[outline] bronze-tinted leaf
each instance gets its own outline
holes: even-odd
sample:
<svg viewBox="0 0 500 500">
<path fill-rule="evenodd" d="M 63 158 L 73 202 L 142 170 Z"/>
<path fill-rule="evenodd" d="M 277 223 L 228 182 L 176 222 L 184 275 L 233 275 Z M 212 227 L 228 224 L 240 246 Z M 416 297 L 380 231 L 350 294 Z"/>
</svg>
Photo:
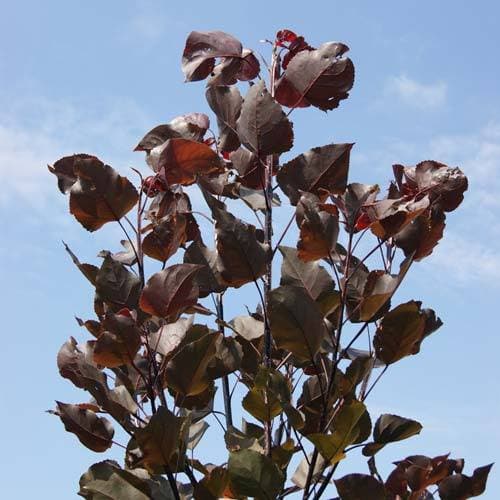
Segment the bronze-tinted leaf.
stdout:
<svg viewBox="0 0 500 500">
<path fill-rule="evenodd" d="M 369 205 L 374 202 L 379 191 L 379 186 L 356 183 L 352 183 L 347 186 L 345 191 L 341 198 L 342 202 L 342 205 L 341 209 L 344 214 L 347 223 L 346 230 L 352 232 L 356 230 L 356 223 L 362 213 L 362 206 Z"/>
<path fill-rule="evenodd" d="M 248 188 L 242 185 L 238 188 L 238 196 L 249 208 L 255 212 L 260 211 L 265 212 L 267 209 L 265 193 L 262 189 L 257 190 Z M 275 193 L 273 193 L 272 200 L 272 206 L 277 207 L 281 205 L 280 197 Z"/>
<path fill-rule="evenodd" d="M 109 413 L 119 422 L 127 428 L 131 429 L 130 418 L 130 410 L 126 407 L 130 405 L 123 402 L 125 401 L 121 395 L 115 395 L 109 388 L 107 384 L 107 377 L 105 373 L 98 369 L 93 360 L 93 350 L 90 342 L 79 346 L 75 339 L 71 337 L 61 348 L 57 357 L 57 364 L 62 377 L 68 379 L 77 387 L 88 391 L 94 398 L 99 406 Z"/>
<path fill-rule="evenodd" d="M 220 171 L 223 167 L 220 158 L 212 148 L 205 144 L 200 142 L 179 138 L 174 138 L 168 140 L 159 157 L 158 164 L 158 169 L 160 177 L 169 185 L 175 184 L 188 185 L 192 184 L 196 181 L 196 176 L 202 174 L 206 175 Z"/>
<path fill-rule="evenodd" d="M 256 451 L 247 449 L 234 452 L 229 455 L 228 467 L 231 489 L 237 496 L 247 496 L 261 499 L 274 499 L 281 492 L 285 479 L 284 475 L 273 461 L 266 456 Z"/>
<path fill-rule="evenodd" d="M 161 476 L 151 476 L 146 470 L 137 468 L 132 470 L 122 469 L 117 462 L 109 460 L 93 464 L 86 473 L 81 476 L 80 481 L 80 488 L 78 495 L 89 500 L 122 500 L 126 499 L 135 500 L 173 500 L 174 496 L 167 479 Z"/>
<path fill-rule="evenodd" d="M 76 405 L 57 402 L 57 408 L 56 414 L 60 417 L 67 431 L 76 435 L 81 443 L 88 448 L 96 452 L 104 452 L 112 446 L 113 442 L 114 430 L 111 424 L 106 418 L 97 416 L 94 411 L 82 408 Z"/>
<path fill-rule="evenodd" d="M 290 150 L 293 144 L 293 130 L 291 122 L 287 119 L 280 105 L 274 100 L 266 89 L 264 80 L 260 80 L 249 89 L 242 107 L 236 126 L 238 135 L 242 143 L 251 151 L 259 155 L 279 154 Z"/>
<path fill-rule="evenodd" d="M 195 240 L 186 250 L 184 254 L 184 262 L 201 266 L 198 272 L 195 276 L 194 281 L 199 286 L 199 296 L 202 298 L 213 292 L 217 293 L 223 291 L 227 288 L 220 274 L 218 263 L 218 257 L 217 252 L 205 246 L 201 240 Z"/>
<path fill-rule="evenodd" d="M 407 200 L 406 198 L 392 199 L 386 199 L 372 203 L 364 208 L 364 212 L 369 220 L 369 226 L 374 235 L 382 239 L 387 239 L 401 231 L 416 218 L 428 209 L 430 202 L 428 196 L 425 196 L 416 202 L 414 199 Z"/>
<path fill-rule="evenodd" d="M 439 495 L 442 500 L 460 500 L 481 495 L 485 490 L 489 473 L 493 464 L 489 464 L 475 469 L 472 476 L 467 476 L 464 474 L 457 474 L 451 475 L 444 479 L 439 484 Z"/>
<path fill-rule="evenodd" d="M 387 313 L 382 320 L 377 329 L 373 342 L 377 358 L 386 364 L 391 364 L 399 360 L 408 355 L 415 354 L 419 352 L 421 342 L 425 335 L 426 316 L 421 309 L 421 303 L 417 301 L 410 301 L 396 307 Z"/>
<path fill-rule="evenodd" d="M 176 453 L 183 447 L 182 441 L 186 439 L 187 429 L 183 429 L 186 425 L 187 418 L 183 417 L 177 417 L 165 407 L 161 406 L 154 415 L 152 415 L 148 423 L 145 427 L 138 429 L 135 433 L 135 438 L 143 454 L 143 462 L 148 470 L 156 470 L 160 467 L 168 466 L 171 458 Z"/>
<path fill-rule="evenodd" d="M 234 57 L 241 57 L 242 53 L 242 45 L 237 39 L 230 35 L 220 31 L 202 32 L 192 31 L 187 38 L 182 58 L 182 70 L 187 81 L 198 81 L 207 78 L 213 70 L 215 63 L 215 58 L 223 57 L 227 58 Z"/>
<path fill-rule="evenodd" d="M 198 299 L 198 287 L 193 279 L 201 266 L 192 264 L 175 264 L 153 275 L 147 282 L 142 292 L 139 304 L 142 310 L 152 315 L 164 318 L 169 322 L 175 322 L 180 314 L 189 308 L 195 305 Z"/>
<path fill-rule="evenodd" d="M 299 258 L 299 254 L 295 248 L 283 246 L 280 246 L 279 249 L 283 257 L 280 285 L 289 285 L 302 287 L 307 291 L 314 301 L 322 294 L 333 290 L 335 286 L 332 278 L 326 270 L 316 262 L 305 262 Z"/>
<path fill-rule="evenodd" d="M 430 255 L 442 237 L 445 226 L 445 213 L 437 207 L 432 207 L 429 211 L 417 217 L 401 231 L 395 235 L 394 240 L 395 244 L 404 251 L 405 256 L 412 254 L 414 260 L 419 261 Z"/>
<path fill-rule="evenodd" d="M 266 167 L 265 160 L 258 157 L 255 153 L 251 152 L 244 148 L 240 148 L 230 154 L 230 160 L 234 169 L 238 172 L 238 180 L 241 184 L 241 185 L 251 189 L 262 189 L 265 184 L 265 177 Z M 273 169 L 273 174 L 275 173 L 275 169 Z"/>
<path fill-rule="evenodd" d="M 302 106 L 311 104 L 325 111 L 338 107 L 340 101 L 348 97 L 348 91 L 352 88 L 354 81 L 354 67 L 350 59 L 342 57 L 348 50 L 347 46 L 340 43 L 329 42 L 322 45 L 316 50 L 302 50 L 292 58 L 287 67 L 285 72 L 277 84 L 276 97 L 281 104 L 291 107 Z"/>
<path fill-rule="evenodd" d="M 120 314 L 108 313 L 102 324 L 103 331 L 94 343 L 93 358 L 95 363 L 110 368 L 114 368 L 126 364 L 130 364 L 134 359 L 141 345 L 141 333 L 134 320 L 130 317 Z"/>
<path fill-rule="evenodd" d="M 207 368 L 214 358 L 216 353 L 216 344 L 220 334 L 208 333 L 199 339 L 184 345 L 171 359 L 168 363 L 165 370 L 165 381 L 169 388 L 186 396 L 191 396 L 199 394 L 207 389 L 210 383 L 209 375 L 207 372 Z"/>
<path fill-rule="evenodd" d="M 56 161 L 53 166 L 48 166 L 49 171 L 57 176 L 59 189 L 63 194 L 67 194 L 78 178 L 75 172 L 75 165 L 83 160 L 98 161 L 96 157 L 86 154 L 76 154 L 70 156 L 64 157 Z"/>
<path fill-rule="evenodd" d="M 212 212 L 216 222 L 217 249 L 220 259 L 220 272 L 225 283 L 236 288 L 244 284 L 255 280 L 266 272 L 266 267 L 270 252 L 269 247 L 258 239 L 255 226 L 246 223 L 224 210 L 215 208 Z"/>
<path fill-rule="evenodd" d="M 167 124 L 160 125 L 155 127 L 146 134 L 135 148 L 134 151 L 145 151 L 149 153 L 155 148 L 165 142 L 169 139 L 179 137 L 186 139 L 197 141 L 201 141 L 210 125 L 208 116 L 202 113 L 190 113 L 176 117 Z"/>
<path fill-rule="evenodd" d="M 73 262 L 92 285 L 96 286 L 96 278 L 99 271 L 99 268 L 91 264 L 85 263 L 81 263 L 75 254 L 71 250 L 67 244 L 63 242 L 65 249 L 70 256 Z"/>
<path fill-rule="evenodd" d="M 240 147 L 240 141 L 236 129 L 236 123 L 241 111 L 243 100 L 239 91 L 236 86 L 209 86 L 206 92 L 206 98 L 210 107 L 217 117 L 217 121 L 219 132 L 218 146 L 220 151 L 234 151 Z"/>
<path fill-rule="evenodd" d="M 432 203 L 438 204 L 444 211 L 449 212 L 455 210 L 461 203 L 464 197 L 464 193 L 468 187 L 468 182 L 467 178 L 459 168 L 451 168 L 444 164 L 434 161 L 422 161 L 414 167 L 402 167 L 399 165 L 395 166 L 395 171 L 399 168 L 402 172 L 406 180 L 406 188 L 411 191 L 427 193 Z"/>
<path fill-rule="evenodd" d="M 141 285 L 140 279 L 135 275 L 128 271 L 124 265 L 114 260 L 111 256 L 106 256 L 96 276 L 96 292 L 101 300 L 113 306 L 117 311 L 124 307 L 132 310 L 137 308 Z"/>
<path fill-rule="evenodd" d="M 318 306 L 304 288 L 287 285 L 275 289 L 270 292 L 268 300 L 268 315 L 271 327 L 272 336 L 278 348 L 288 350 L 301 360 L 313 360 L 318 352 L 321 342 L 326 333 L 322 314 Z"/>
<path fill-rule="evenodd" d="M 78 180 L 73 184 L 70 190 L 70 211 L 81 224 L 89 231 L 94 231 L 100 228 L 106 223 L 119 220 L 125 215 L 137 204 L 138 194 L 135 188 L 127 178 L 119 175 L 113 168 L 103 163 L 95 157 L 90 157 L 74 162 L 74 172 Z"/>
<path fill-rule="evenodd" d="M 335 481 L 335 485 L 341 500 L 358 500 L 362 499 L 379 500 L 387 500 L 386 492 L 383 484 L 373 477 L 365 474 L 350 474 L 336 480 Z"/>
<path fill-rule="evenodd" d="M 285 164 L 279 171 L 277 175 L 278 184 L 282 190 L 289 198 L 292 205 L 296 205 L 299 200 L 302 191 L 309 192 L 319 196 L 322 190 L 342 195 L 346 187 L 349 167 L 350 155 L 353 143 L 346 144 L 332 144 L 314 148 L 298 156 Z"/>
<path fill-rule="evenodd" d="M 370 456 L 374 455 L 388 443 L 395 442 L 406 439 L 420 433 L 422 426 L 419 422 L 395 415 L 387 414 L 382 414 L 375 424 L 373 434 L 374 442 L 365 445 L 362 451 L 364 456 Z"/>
<path fill-rule="evenodd" d="M 187 238 L 187 217 L 181 213 L 169 216 L 160 221 L 158 224 L 154 225 L 152 231 L 147 234 L 143 241 L 142 247 L 145 254 L 161 262 L 165 262 L 176 253 L 180 246 L 186 242 Z"/>
<path fill-rule="evenodd" d="M 332 205 L 320 204 L 318 198 L 314 195 L 310 193 L 303 193 L 297 205 L 296 214 L 296 221 L 300 229 L 299 240 L 297 244 L 298 256 L 302 260 L 308 262 L 325 258 L 333 258 L 336 252 L 337 241 L 339 230 L 338 212 L 336 207 Z"/>
</svg>

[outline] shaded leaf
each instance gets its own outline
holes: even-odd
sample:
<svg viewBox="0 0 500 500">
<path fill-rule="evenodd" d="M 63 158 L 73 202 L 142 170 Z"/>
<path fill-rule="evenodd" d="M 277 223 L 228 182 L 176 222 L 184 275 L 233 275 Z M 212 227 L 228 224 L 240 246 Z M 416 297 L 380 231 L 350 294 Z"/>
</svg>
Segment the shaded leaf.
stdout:
<svg viewBox="0 0 500 500">
<path fill-rule="evenodd" d="M 321 266 L 315 262 L 305 262 L 299 258 L 299 252 L 294 248 L 280 245 L 279 249 L 283 257 L 280 285 L 289 285 L 303 287 L 315 301 L 321 294 L 334 290 L 334 285 L 333 280 L 327 271 Z"/>
<path fill-rule="evenodd" d="M 96 288 L 96 292 L 100 299 L 111 304 L 118 310 L 125 307 L 131 310 L 136 309 L 138 302 L 141 289 L 140 278 L 128 271 L 124 265 L 114 260 L 111 256 L 106 256 L 97 274 L 95 284 Z"/>
<path fill-rule="evenodd" d="M 218 336 L 215 347 L 215 356 L 209 365 L 207 371 L 207 376 L 211 379 L 219 378 L 230 374 L 240 369 L 242 361 L 243 353 L 241 345 L 232 337 L 228 337 Z"/>
<path fill-rule="evenodd" d="M 238 194 L 240 199 L 250 208 L 255 212 L 260 211 L 264 212 L 267 210 L 265 194 L 263 190 L 258 190 L 250 189 L 244 186 L 240 186 L 238 190 Z M 272 206 L 274 207 L 281 206 L 281 202 L 277 194 L 274 193 L 272 199 Z"/>
<path fill-rule="evenodd" d="M 218 293 L 223 291 L 227 288 L 220 274 L 218 263 L 218 257 L 217 252 L 205 246 L 201 240 L 196 240 L 187 248 L 184 254 L 184 262 L 190 264 L 195 264 L 201 266 L 194 278 L 194 282 L 199 286 L 199 296 L 202 298 L 213 292 Z"/>
<path fill-rule="evenodd" d="M 258 189 L 262 190 L 265 183 L 266 161 L 265 157 L 261 158 L 253 152 L 251 152 L 244 148 L 240 148 L 231 153 L 229 157 L 233 167 L 238 174 L 238 181 L 241 185 L 251 189 Z M 273 166 L 273 176 L 277 170 Z"/>
<path fill-rule="evenodd" d="M 373 434 L 374 442 L 366 445 L 362 451 L 364 456 L 371 456 L 375 454 L 387 444 L 390 443 L 406 439 L 420 433 L 422 425 L 416 421 L 395 415 L 387 414 L 382 414 L 375 424 Z"/>
<path fill-rule="evenodd" d="M 218 148 L 222 151 L 236 151 L 240 146 L 240 141 L 236 129 L 236 123 L 241 111 L 243 100 L 239 91 L 236 86 L 211 86 L 207 88 L 206 97 L 208 104 L 217 117 L 217 122 L 219 130 Z"/>
<path fill-rule="evenodd" d="M 75 254 L 71 250 L 67 244 L 63 242 L 65 249 L 70 256 L 73 262 L 92 285 L 96 286 L 96 278 L 99 271 L 99 268 L 93 265 L 85 263 L 81 263 Z"/>
<path fill-rule="evenodd" d="M 419 261 L 430 255 L 442 237 L 445 226 L 445 221 L 446 217 L 444 212 L 437 208 L 432 208 L 429 212 L 421 215 L 416 218 L 401 231 L 395 235 L 394 240 L 395 244 L 404 251 L 405 256 L 412 255 L 414 260 Z"/>
<path fill-rule="evenodd" d="M 168 216 L 162 220 L 156 225 L 154 225 L 153 230 L 147 234 L 143 241 L 142 249 L 146 255 L 162 262 L 166 261 L 177 252 L 180 246 L 186 242 L 187 238 L 187 218 L 181 213 L 174 215 Z"/>
<path fill-rule="evenodd" d="M 57 177 L 58 187 L 62 194 L 67 194 L 78 179 L 75 169 L 75 165 L 82 161 L 99 161 L 95 156 L 84 154 L 75 154 L 70 156 L 64 157 L 56 161 L 53 166 L 48 165 L 48 170 Z"/>
<path fill-rule="evenodd" d="M 238 495 L 250 496 L 259 499 L 275 499 L 282 488 L 284 483 L 284 475 L 271 459 L 256 451 L 250 450 L 241 450 L 230 454 L 228 464 L 228 468 L 231 490 Z"/>
<path fill-rule="evenodd" d="M 314 148 L 300 155 L 283 165 L 277 175 L 277 180 L 281 189 L 289 198 L 292 205 L 296 205 L 299 200 L 302 190 L 319 196 L 322 190 L 341 195 L 346 189 L 352 143 L 346 144 L 331 144 Z"/>
<path fill-rule="evenodd" d="M 294 286 L 286 285 L 275 289 L 270 292 L 268 298 L 268 315 L 271 327 L 272 336 L 278 348 L 288 350 L 301 360 L 313 360 L 318 351 L 322 340 L 326 333 L 322 315 L 318 306 L 313 300 L 305 289 Z"/>
<path fill-rule="evenodd" d="M 312 105 L 326 111 L 338 107 L 340 101 L 348 97 L 348 91 L 352 88 L 354 81 L 354 67 L 350 59 L 342 56 L 350 49 L 345 45 L 340 43 L 328 42 L 313 50 L 303 50 L 294 55 L 288 64 L 283 75 L 277 83 L 276 94 L 277 101 L 286 106 L 292 107 Z"/>
<path fill-rule="evenodd" d="M 335 481 L 335 485 L 341 500 L 359 500 L 363 499 L 378 500 L 386 500 L 386 492 L 383 484 L 371 476 L 362 474 L 350 474 L 336 480 Z"/>
<path fill-rule="evenodd" d="M 225 283 L 236 288 L 244 284 L 255 280 L 266 272 L 266 267 L 270 252 L 268 245 L 264 244 L 258 239 L 255 226 L 245 223 L 228 212 L 221 209 L 216 209 L 211 212 L 216 220 L 217 249 L 220 259 L 220 272 Z"/>
<path fill-rule="evenodd" d="M 228 58 L 233 57 L 240 57 L 242 54 L 242 48 L 241 44 L 237 39 L 230 35 L 220 31 L 202 32 L 192 31 L 187 38 L 182 58 L 182 70 L 187 81 L 198 81 L 207 78 L 213 70 L 215 63 L 215 58 L 224 57 Z"/>
<path fill-rule="evenodd" d="M 421 309 L 421 303 L 416 301 L 410 301 L 394 308 L 385 315 L 378 327 L 374 337 L 373 342 L 377 358 L 386 364 L 391 364 L 409 355 L 419 353 L 420 345 L 424 337 L 426 318 Z"/>
<path fill-rule="evenodd" d="M 160 476 L 150 476 L 148 472 L 143 469 L 126 470 L 121 468 L 116 462 L 109 460 L 93 464 L 86 473 L 81 476 L 79 495 L 89 500 L 121 500 L 125 499 L 136 500 L 173 500 L 174 496 L 168 481 L 164 478 Z"/>
<path fill-rule="evenodd" d="M 142 310 L 152 315 L 164 318 L 168 322 L 172 322 L 176 321 L 180 314 L 190 307 L 195 305 L 198 299 L 198 287 L 194 281 L 194 277 L 201 266 L 193 264 L 175 264 L 153 275 L 147 282 L 142 292 L 139 304 Z"/>
<path fill-rule="evenodd" d="M 76 435 L 81 443 L 88 448 L 96 452 L 104 452 L 112 446 L 113 442 L 114 430 L 111 424 L 106 418 L 97 416 L 94 411 L 80 407 L 79 405 L 68 404 L 57 402 L 57 408 L 56 414 L 60 417 L 67 431 Z"/>
<path fill-rule="evenodd" d="M 135 358 L 141 345 L 141 333 L 132 318 L 119 314 L 115 314 L 109 313 L 103 321 L 102 324 L 103 331 L 94 343 L 93 348 L 93 358 L 96 363 L 110 368 L 114 368 L 126 364 L 130 364 Z"/>
<path fill-rule="evenodd" d="M 181 441 L 184 437 L 183 427 L 185 426 L 186 418 L 182 417 L 177 417 L 162 405 L 156 413 L 152 415 L 148 423 L 145 427 L 138 429 L 135 433 L 135 438 L 143 454 L 143 462 L 146 466 L 148 470 L 154 470 L 160 467 L 168 466 L 172 456 L 180 450 L 181 446 Z"/>
<path fill-rule="evenodd" d="M 439 484 L 439 495 L 442 500 L 460 500 L 481 495 L 485 490 L 489 473 L 493 464 L 489 464 L 475 469 L 472 476 L 467 476 L 463 474 L 456 474 L 449 476 L 441 481 Z"/>
<path fill-rule="evenodd" d="M 245 98 L 236 126 L 238 135 L 242 143 L 251 151 L 259 155 L 279 154 L 290 150 L 293 144 L 293 131 L 291 122 L 287 119 L 280 105 L 274 100 L 266 89 L 264 80 L 261 80 L 250 88 Z"/>
<path fill-rule="evenodd" d="M 165 370 L 165 379 L 167 386 L 185 396 L 196 395 L 202 392 L 208 388 L 210 381 L 207 372 L 207 367 L 214 357 L 216 352 L 216 343 L 220 334 L 208 333 L 201 338 L 185 345 L 174 355 L 168 363 Z"/>
</svg>

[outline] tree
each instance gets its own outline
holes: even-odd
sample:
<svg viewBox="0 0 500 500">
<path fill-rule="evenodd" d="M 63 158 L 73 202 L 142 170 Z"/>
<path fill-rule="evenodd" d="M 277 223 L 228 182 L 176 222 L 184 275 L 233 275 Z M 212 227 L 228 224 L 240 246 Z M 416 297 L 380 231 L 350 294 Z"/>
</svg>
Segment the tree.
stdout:
<svg viewBox="0 0 500 500">
<path fill-rule="evenodd" d="M 80 262 L 67 245 L 66 250 L 94 289 L 95 319 L 77 321 L 94 338 L 82 344 L 71 338 L 61 347 L 57 359 L 60 375 L 91 395 L 90 403 L 70 404 L 58 402 L 54 412 L 85 447 L 102 454 L 115 443 L 112 419 L 129 437 L 123 466 L 109 459 L 95 464 L 81 477 L 79 494 L 88 499 L 244 498 L 282 498 L 293 493 L 307 499 L 321 499 L 333 479 L 340 499 L 432 498 L 431 486 L 445 499 L 469 498 L 483 493 L 491 465 L 477 468 L 470 477 L 462 473 L 464 460 L 416 455 L 400 460 L 385 482 L 376 469 L 375 454 L 386 445 L 418 434 L 422 427 L 415 419 L 389 414 L 380 415 L 373 423 L 365 402 L 390 365 L 419 352 L 423 341 L 443 324 L 435 312 L 417 300 L 396 304 L 393 297 L 413 264 L 429 256 L 443 235 L 446 216 L 461 204 L 468 182 L 461 170 L 428 160 L 411 167 L 393 165 L 393 178 L 384 196 L 377 185 L 348 183 L 351 143 L 321 145 L 283 162 L 280 156 L 293 148 L 294 134 L 290 115 L 296 108 L 315 107 L 328 112 L 347 99 L 354 82 L 354 67 L 345 44 L 329 42 L 315 48 L 290 30 L 281 30 L 273 41 L 268 71 L 262 71 L 257 57 L 234 37 L 223 32 L 191 32 L 181 60 L 186 81 L 207 80 L 206 99 L 217 120 L 219 136 L 210 131 L 208 115 L 193 112 L 151 129 L 134 149 L 144 152 L 153 174 L 144 178 L 138 170 L 139 187 L 91 154 L 78 154 L 60 159 L 50 166 L 61 192 L 69 195 L 69 211 L 91 233 L 114 221 L 124 232 L 123 252 L 102 251 L 100 266 Z M 228 460 L 216 466 L 193 454 L 207 429 L 207 415 L 222 415 Z M 250 287 L 259 297 L 255 309 L 228 319 L 223 306 L 227 294 L 245 294 Z M 345 455 L 361 451 L 368 460 L 370 474 L 334 475 Z M 294 214 L 279 234 L 276 213 L 281 203 L 277 190 L 287 197 Z M 193 211 L 186 187 L 197 186 L 206 201 L 208 214 Z M 238 202 L 254 212 L 257 227 L 231 213 Z M 296 247 L 281 245 L 296 223 L 298 235 Z M 233 420 L 233 408 L 242 408 L 248 419 L 240 428 Z M 295 473 L 287 469 L 294 456 L 303 456 Z M 222 392 L 223 409 L 214 404 L 216 389 Z M 210 221 L 208 233 L 198 224 L 200 216 Z M 156 262 L 155 272 L 148 276 L 145 269 Z"/>
</svg>

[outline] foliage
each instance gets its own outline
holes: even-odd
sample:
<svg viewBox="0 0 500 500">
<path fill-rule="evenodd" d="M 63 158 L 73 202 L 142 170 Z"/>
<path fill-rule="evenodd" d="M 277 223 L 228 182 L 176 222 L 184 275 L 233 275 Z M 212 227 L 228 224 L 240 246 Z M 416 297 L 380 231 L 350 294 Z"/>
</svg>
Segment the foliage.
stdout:
<svg viewBox="0 0 500 500">
<path fill-rule="evenodd" d="M 123 466 L 108 459 L 95 464 L 81 477 L 79 495 L 89 499 L 277 498 L 293 494 L 317 500 L 334 484 L 341 499 L 418 499 L 422 498 L 463 499 L 483 493 L 491 465 L 477 468 L 470 477 L 463 473 L 463 460 L 415 455 L 394 463 L 395 469 L 384 482 L 377 470 L 374 457 L 383 447 L 418 434 L 423 427 L 416 420 L 389 414 L 371 417 L 366 403 L 370 393 L 391 365 L 418 353 L 424 340 L 443 324 L 436 314 L 416 299 L 399 305 L 393 297 L 413 264 L 429 256 L 442 237 L 447 214 L 461 205 L 468 180 L 460 170 L 429 160 L 410 167 L 394 165 L 394 178 L 384 196 L 377 185 L 348 183 L 351 143 L 320 145 L 283 162 L 280 156 L 293 148 L 294 133 L 290 115 L 295 108 L 312 107 L 329 112 L 347 98 L 354 82 L 354 67 L 345 44 L 329 42 L 315 48 L 289 30 L 281 30 L 273 42 L 268 82 L 256 55 L 232 36 L 221 32 L 190 33 L 181 60 L 186 81 L 207 80 L 206 98 L 218 124 L 218 137 L 211 133 L 209 117 L 201 112 L 182 115 L 149 131 L 134 149 L 144 152 L 153 174 L 135 184 L 92 155 L 78 154 L 60 159 L 48 168 L 57 178 L 59 190 L 69 196 L 69 211 L 90 233 L 116 221 L 125 235 L 122 252 L 102 251 L 100 265 L 81 263 L 66 244 L 67 252 L 94 289 L 95 319 L 77 321 L 93 338 L 81 343 L 70 337 L 56 357 L 60 374 L 91 395 L 90 403 L 72 404 L 58 402 L 54 412 L 83 445 L 100 454 L 111 448 L 116 437 L 111 420 L 129 437 Z M 223 415 L 228 460 L 216 466 L 194 454 L 212 415 Z M 231 319 L 224 315 L 225 296 L 257 290 L 258 306 Z M 370 473 L 334 477 L 337 467 L 347 454 L 361 451 L 368 460 Z M 186 186 L 198 187 L 207 205 L 208 215 L 193 211 Z M 239 217 L 238 201 L 255 213 L 256 226 Z M 294 213 L 279 235 L 280 211 L 286 207 Z M 281 245 L 296 222 L 297 245 Z M 242 428 L 233 422 L 233 409 L 246 412 Z M 199 216 L 209 219 L 212 235 L 199 225 Z M 214 400 L 217 388 L 222 392 L 223 409 Z M 282 260 L 279 284 L 272 278 Z M 290 202 L 282 206 L 277 188 Z M 288 465 L 301 459 L 296 472 Z M 148 277 L 145 267 L 157 269 Z"/>
</svg>

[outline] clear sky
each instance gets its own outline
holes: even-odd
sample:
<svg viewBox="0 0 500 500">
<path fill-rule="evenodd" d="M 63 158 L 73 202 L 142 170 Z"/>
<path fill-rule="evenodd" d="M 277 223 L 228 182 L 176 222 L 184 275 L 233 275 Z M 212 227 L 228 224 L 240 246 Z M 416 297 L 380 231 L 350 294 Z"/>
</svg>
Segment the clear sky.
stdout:
<svg viewBox="0 0 500 500">
<path fill-rule="evenodd" d="M 295 111 L 295 153 L 330 142 L 357 142 L 352 156 L 351 181 L 387 184 L 393 163 L 411 164 L 428 158 L 460 166 L 470 178 L 470 188 L 463 206 L 449 217 L 444 241 L 426 262 L 416 265 L 398 299 L 417 298 L 436 310 L 445 323 L 442 329 L 424 343 L 421 354 L 398 363 L 374 392 L 371 407 L 374 417 L 384 411 L 418 419 L 425 427 L 420 436 L 381 451 L 378 463 L 387 472 L 390 462 L 415 452 L 433 456 L 447 452 L 466 459 L 466 471 L 497 460 L 500 440 L 498 296 L 500 276 L 500 178 L 499 3 L 493 0 L 473 2 L 442 0 L 271 2 L 267 0 L 202 2 L 136 1 L 3 0 L 0 18 L 0 160 L 2 355 L 0 367 L 2 450 L 2 498 L 74 499 L 78 479 L 90 464 L 104 457 L 83 448 L 73 435 L 65 433 L 59 420 L 43 412 L 56 400 L 79 402 L 87 397 L 58 376 L 55 359 L 59 346 L 71 335 L 84 339 L 73 316 L 91 317 L 91 300 L 87 284 L 68 259 L 60 242 L 63 238 L 84 261 L 96 261 L 96 252 L 113 244 L 119 233 L 110 227 L 92 237 L 67 215 L 67 200 L 59 194 L 45 166 L 66 154 L 86 152 L 95 154 L 126 174 L 128 167 L 142 165 L 142 155 L 130 151 L 145 131 L 184 112 L 207 111 L 202 83 L 185 85 L 180 69 L 180 56 L 188 31 L 220 29 L 236 35 L 245 45 L 264 51 L 259 39 L 272 38 L 278 29 L 289 28 L 305 35 L 313 46 L 332 39 L 348 43 L 356 69 L 356 82 L 350 98 L 329 115 L 311 109 Z M 485 499 L 500 499 L 500 473 L 497 466 L 492 471 Z"/>
</svg>

